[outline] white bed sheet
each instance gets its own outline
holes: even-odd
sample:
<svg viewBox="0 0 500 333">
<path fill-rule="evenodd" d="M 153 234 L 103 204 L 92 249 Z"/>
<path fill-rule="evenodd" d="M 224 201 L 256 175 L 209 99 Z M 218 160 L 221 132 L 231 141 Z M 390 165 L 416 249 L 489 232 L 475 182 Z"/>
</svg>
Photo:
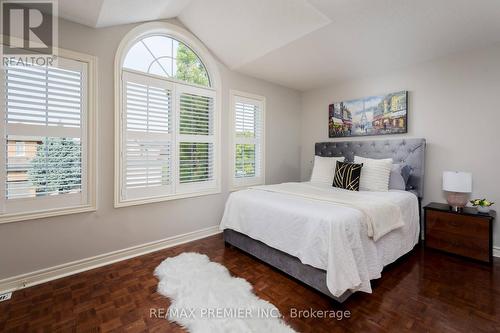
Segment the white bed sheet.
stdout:
<svg viewBox="0 0 500 333">
<path fill-rule="evenodd" d="M 331 292 L 336 296 L 347 290 L 371 292 L 370 280 L 380 278 L 383 268 L 411 250 L 418 241 L 420 230 L 418 200 L 414 194 L 406 191 L 392 190 L 385 192 L 360 191 L 360 195 L 369 198 L 387 198 L 400 207 L 404 223 L 403 227 L 390 232 L 375 242 L 372 238 L 368 237 L 362 214 L 358 209 L 321 201 L 280 193 L 264 191 L 256 189 L 248 189 L 232 193 L 229 197 L 220 227 L 222 230 L 228 228 L 239 232 L 298 258 L 304 263 L 320 269 L 327 270 L 328 274 L 337 274 L 334 280 L 338 286 L 328 286 Z M 337 256 L 336 265 L 344 267 L 342 272 L 331 268 L 332 248 L 330 238 L 332 227 L 339 225 L 348 230 L 346 234 L 349 244 L 337 244 L 337 250 L 342 251 L 342 256 Z M 345 277 L 340 276 L 356 269 L 361 283 L 347 282 Z M 314 183 L 306 183 L 320 188 L 335 191 L 336 189 L 326 184 Z M 343 258 L 352 254 L 356 267 L 346 265 Z M 343 251 L 345 247 L 350 247 L 349 253 Z"/>
</svg>

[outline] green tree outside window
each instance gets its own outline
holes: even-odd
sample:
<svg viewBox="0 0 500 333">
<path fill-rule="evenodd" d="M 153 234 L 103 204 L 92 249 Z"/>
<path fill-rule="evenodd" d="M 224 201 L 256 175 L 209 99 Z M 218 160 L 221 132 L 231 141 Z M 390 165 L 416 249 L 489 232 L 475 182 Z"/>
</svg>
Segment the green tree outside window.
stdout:
<svg viewBox="0 0 500 333">
<path fill-rule="evenodd" d="M 37 195 L 44 195 L 54 193 L 67 193 L 73 191 L 79 191 L 81 188 L 81 146 L 79 142 L 70 138 L 45 138 L 42 143 L 38 145 L 36 155 L 31 162 L 31 167 L 28 171 L 28 178 L 35 187 Z"/>
<path fill-rule="evenodd" d="M 206 70 L 204 66 L 201 62 L 197 55 L 190 49 L 185 45 L 179 42 L 176 57 L 177 71 L 175 74 L 175 78 L 179 80 L 200 85 L 205 86 L 210 86 L 208 75 Z"/>
</svg>

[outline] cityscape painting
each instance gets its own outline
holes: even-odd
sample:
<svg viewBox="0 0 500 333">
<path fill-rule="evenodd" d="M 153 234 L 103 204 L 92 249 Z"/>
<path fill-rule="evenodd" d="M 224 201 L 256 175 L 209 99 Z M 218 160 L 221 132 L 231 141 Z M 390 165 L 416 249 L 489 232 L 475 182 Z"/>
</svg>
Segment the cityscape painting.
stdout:
<svg viewBox="0 0 500 333">
<path fill-rule="evenodd" d="M 384 95 L 363 98 L 335 103 L 329 105 L 329 138 L 359 136 L 394 134 L 407 133 L 407 119 L 408 91 L 401 91 Z"/>
</svg>

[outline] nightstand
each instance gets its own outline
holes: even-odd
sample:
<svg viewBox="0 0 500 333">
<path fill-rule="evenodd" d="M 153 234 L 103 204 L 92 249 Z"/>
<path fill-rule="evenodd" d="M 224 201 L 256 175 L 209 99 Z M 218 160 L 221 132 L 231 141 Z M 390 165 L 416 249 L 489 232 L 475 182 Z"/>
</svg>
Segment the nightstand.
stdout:
<svg viewBox="0 0 500 333">
<path fill-rule="evenodd" d="M 475 208 L 466 207 L 460 212 L 455 212 L 451 210 L 449 205 L 438 203 L 431 203 L 424 207 L 424 217 L 425 247 L 435 249 L 489 263 L 493 261 L 492 227 L 496 215 L 496 211 L 491 211 L 487 214 L 478 213 Z"/>
</svg>

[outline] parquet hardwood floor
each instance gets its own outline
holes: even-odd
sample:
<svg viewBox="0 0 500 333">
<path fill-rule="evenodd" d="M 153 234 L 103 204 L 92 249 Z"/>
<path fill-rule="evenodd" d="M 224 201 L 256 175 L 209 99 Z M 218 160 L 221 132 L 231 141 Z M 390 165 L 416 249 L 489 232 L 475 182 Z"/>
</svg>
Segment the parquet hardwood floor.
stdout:
<svg viewBox="0 0 500 333">
<path fill-rule="evenodd" d="M 151 309 L 168 308 L 169 301 L 156 292 L 157 280 L 153 275 L 154 268 L 164 259 L 188 251 L 205 253 L 213 260 L 226 266 L 234 276 L 243 277 L 252 284 L 257 295 L 275 304 L 292 327 L 299 332 L 500 332 L 500 261 L 497 257 L 492 267 L 418 247 L 401 260 L 385 269 L 381 279 L 373 282 L 374 294 L 356 293 L 341 305 L 279 272 L 269 266 L 234 248 L 225 248 L 221 234 L 211 237 L 152 253 L 14 292 L 11 300 L 0 303 L 0 332 L 185 332 L 177 325 L 150 315 Z M 351 314 L 349 319 L 291 318 L 291 308 L 302 310 L 348 310 Z"/>
</svg>

